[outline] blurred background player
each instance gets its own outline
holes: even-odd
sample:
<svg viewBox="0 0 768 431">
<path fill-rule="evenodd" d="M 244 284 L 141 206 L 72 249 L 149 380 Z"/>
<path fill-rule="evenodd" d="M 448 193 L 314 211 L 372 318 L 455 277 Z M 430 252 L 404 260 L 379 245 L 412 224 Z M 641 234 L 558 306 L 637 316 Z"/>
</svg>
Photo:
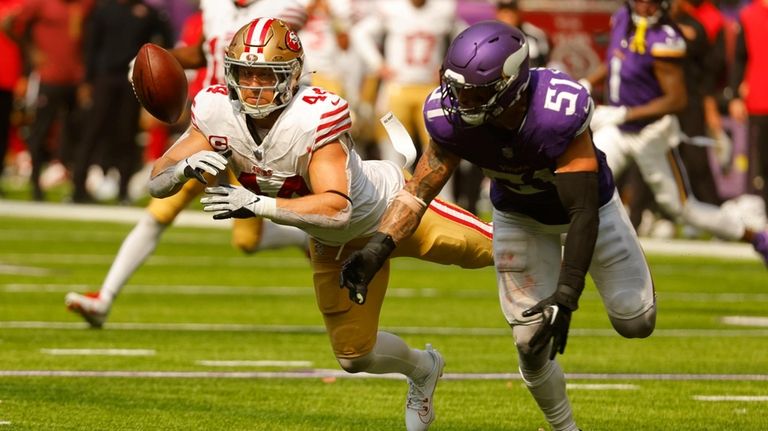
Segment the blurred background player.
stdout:
<svg viewBox="0 0 768 431">
<path fill-rule="evenodd" d="M 368 69 L 375 73 L 380 80 L 380 88 L 376 109 L 378 116 L 390 110 L 399 119 L 412 136 L 418 139 L 421 146 L 426 146 L 428 139 L 421 111 L 424 99 L 439 81 L 437 72 L 448 41 L 465 26 L 457 16 L 457 2 L 453 0 L 380 0 L 375 3 L 375 9 L 351 29 L 351 45 L 364 60 Z M 385 160 L 400 160 L 387 140 L 383 128 L 377 124 L 379 141 L 379 157 Z"/>
<path fill-rule="evenodd" d="M 656 203 L 668 216 L 727 240 L 749 242 L 768 265 L 768 233 L 764 231 L 756 232 L 746 227 L 740 218 L 719 207 L 698 202 L 691 192 L 690 182 L 676 149 L 680 141 L 680 127 L 676 115 L 686 107 L 687 99 L 683 62 L 686 51 L 685 40 L 669 16 L 667 2 L 663 0 L 630 1 L 613 15 L 611 37 L 605 65 L 588 78 L 592 87 L 598 82 L 606 81 L 606 100 L 611 105 L 597 107 L 591 121 L 595 144 L 606 154 L 609 166 L 617 177 L 621 175 L 631 159 L 636 163 L 644 181 L 653 191 Z"/>
<path fill-rule="evenodd" d="M 72 202 L 85 203 L 94 201 L 85 187 L 90 165 L 97 164 L 105 173 L 111 168 L 116 168 L 119 175 L 117 199 L 122 204 L 129 204 L 128 185 L 133 175 L 141 166 L 141 149 L 137 141 L 141 108 L 126 77 L 129 69 L 129 64 L 143 44 L 151 42 L 166 48 L 172 47 L 173 41 L 172 27 L 165 14 L 139 0 L 107 0 L 97 3 L 86 24 L 85 48 L 86 72 L 83 87 L 87 108 L 86 113 L 88 120 L 85 124 L 85 133 L 76 153 L 72 174 L 73 191 Z"/>
<path fill-rule="evenodd" d="M 748 124 L 748 192 L 760 194 L 768 214 L 768 144 L 768 73 L 768 56 L 765 51 L 768 46 L 768 0 L 754 0 L 739 13 L 739 30 L 737 36 L 732 74 L 729 80 L 729 112 L 736 121 Z"/>
<path fill-rule="evenodd" d="M 23 0 L 20 7 L 6 23 L 6 32 L 21 46 L 30 72 L 26 79 L 28 96 L 34 99 L 34 117 L 27 143 L 32 163 L 30 180 L 33 200 L 41 201 L 45 199 L 44 187 L 41 183 L 41 175 L 45 166 L 51 161 L 50 167 L 58 166 L 61 177 L 66 177 L 65 165 L 71 168 L 76 147 L 80 141 L 80 107 L 82 103 L 79 88 L 84 76 L 84 65 L 82 48 L 85 22 L 94 4 L 95 0 Z"/>
<path fill-rule="evenodd" d="M 3 66 L 0 70 L 0 179 L 2 179 L 5 166 L 6 157 L 9 151 L 11 136 L 11 121 L 14 103 L 17 93 L 17 87 L 22 75 L 22 68 L 21 53 L 17 44 L 2 31 L 0 31 L 0 58 L 3 58 Z M 0 2 L 0 29 L 3 28 L 8 15 L 13 13 L 20 5 L 23 0 L 14 0 L 10 1 Z M 0 186 L 0 198 L 5 194 Z"/>
<path fill-rule="evenodd" d="M 530 67 L 545 67 L 549 64 L 550 50 L 550 42 L 547 34 L 540 28 L 526 20 L 524 11 L 521 8 L 521 0 L 496 0 L 495 18 L 519 29 L 525 34 L 529 45 Z"/>
<path fill-rule="evenodd" d="M 341 367 L 351 373 L 366 372 L 375 374 L 398 373 L 408 378 L 409 388 L 404 411 L 407 431 L 426 431 L 434 418 L 433 393 L 444 366 L 442 356 L 430 348 L 423 350 L 410 348 L 400 336 L 378 329 L 379 317 L 387 288 L 388 268 L 380 272 L 366 294 L 353 295 L 338 286 L 344 257 L 359 248 L 376 229 L 388 201 L 395 200 L 404 182 L 402 166 L 389 161 L 360 160 L 350 134 L 351 120 L 347 101 L 321 88 L 300 85 L 304 50 L 297 35 L 276 18 L 257 18 L 236 33 L 224 59 L 228 85 L 209 87 L 195 98 L 191 128 L 155 163 L 149 187 L 151 195 L 161 197 L 177 193 L 198 167 L 214 175 L 229 166 L 244 186 L 208 187 L 201 202 L 214 219 L 266 217 L 280 223 L 299 227 L 311 235 L 310 251 L 316 297 L 334 353 Z M 490 226 L 456 207 L 435 202 L 416 233 L 398 248 L 399 255 L 475 269 L 492 264 Z M 216 136 L 228 136 L 226 143 L 210 139 Z"/>
<path fill-rule="evenodd" d="M 99 291 L 82 294 L 71 292 L 66 295 L 65 304 L 71 310 L 79 314 L 93 327 L 101 327 L 106 320 L 115 299 L 130 277 L 154 251 L 164 230 L 169 226 L 180 212 L 202 192 L 205 186 L 197 181 L 190 181 L 177 193 L 171 197 L 151 200 L 146 212 L 124 241 Z M 294 0 L 201 0 L 201 7 L 204 33 L 197 44 L 177 48 L 171 51 L 185 69 L 195 69 L 206 66 L 205 86 L 224 83 L 224 52 L 237 29 L 258 16 L 278 16 L 295 29 L 302 27 L 306 20 L 306 11 L 301 2 Z M 257 218 L 233 220 L 232 245 L 246 253 L 288 246 L 293 246 L 305 249 L 307 242 L 307 234 L 293 227 L 280 225 Z M 212 184 L 216 180 L 208 175 L 206 180 Z M 236 179 L 230 175 L 229 182 L 236 185 Z"/>
</svg>

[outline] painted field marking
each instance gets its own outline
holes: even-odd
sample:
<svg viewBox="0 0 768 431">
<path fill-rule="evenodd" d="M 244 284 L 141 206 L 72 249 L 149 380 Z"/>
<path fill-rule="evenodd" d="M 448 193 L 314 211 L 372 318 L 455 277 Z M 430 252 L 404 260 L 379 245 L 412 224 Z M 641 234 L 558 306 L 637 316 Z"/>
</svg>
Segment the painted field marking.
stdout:
<svg viewBox="0 0 768 431">
<path fill-rule="evenodd" d="M 0 377 L 88 377 L 111 378 L 181 378 L 204 379 L 214 378 L 243 379 L 269 379 L 280 378 L 285 379 L 330 378 L 404 380 L 405 376 L 398 374 L 375 374 L 361 373 L 351 374 L 342 370 L 332 369 L 311 369 L 307 370 L 283 371 L 270 372 L 266 371 L 106 371 L 35 370 L 0 370 Z M 768 381 L 768 375 L 713 374 L 615 374 L 566 373 L 566 379 L 579 380 L 628 380 L 661 381 Z M 523 381 L 518 373 L 446 373 L 442 378 L 446 380 L 508 380 Z"/>
<path fill-rule="evenodd" d="M 48 275 L 52 272 L 45 268 L 41 268 L 25 266 L 0 263 L 0 274 L 13 275 L 38 276 L 44 276 Z"/>
<path fill-rule="evenodd" d="M 326 330 L 324 326 L 318 325 L 281 325 L 188 323 L 146 323 L 110 322 L 105 325 L 105 330 L 129 330 L 178 331 L 244 332 L 296 334 L 325 334 Z M 431 327 L 389 327 L 383 326 L 381 329 L 400 334 L 413 335 L 501 336 L 510 336 L 510 328 L 487 328 Z M 751 337 L 757 338 L 768 337 L 768 329 L 657 329 L 652 336 L 669 338 L 692 337 L 718 338 Z M 90 328 L 86 322 L 25 321 L 0 321 L 0 329 L 46 329 L 79 330 Z M 569 336 L 600 337 L 619 337 L 613 329 L 584 329 L 574 328 L 569 331 Z"/>
<path fill-rule="evenodd" d="M 144 284 L 129 284 L 128 295 L 137 293 L 150 294 L 244 296 L 266 296 L 315 298 L 314 289 L 308 284 L 304 286 L 262 286 L 204 285 L 166 285 Z M 466 298 L 487 298 L 496 302 L 498 296 L 494 287 L 484 288 L 462 289 L 413 288 L 390 286 L 387 291 L 387 296 L 406 298 L 417 297 Z M 736 303 L 753 302 L 768 302 L 768 293 L 662 293 L 657 294 L 659 298 L 670 301 Z M 11 293 L 66 293 L 72 291 L 97 291 L 100 285 L 44 283 L 0 283 L 0 292 Z M 600 295 L 595 292 L 585 292 L 581 297 L 598 300 Z"/>
<path fill-rule="evenodd" d="M 11 421 L 9 421 L 1 420 L 0 423 L 1 426 L 8 426 L 12 425 Z"/>
<path fill-rule="evenodd" d="M 86 349 L 82 348 L 78 349 L 65 349 L 55 348 L 51 349 L 43 348 L 39 351 L 45 354 L 59 356 L 154 356 L 157 352 L 152 349 Z"/>
<path fill-rule="evenodd" d="M 205 366 L 220 367 L 285 367 L 308 368 L 313 367 L 313 362 L 309 361 L 290 361 L 268 360 L 197 360 L 196 364 Z"/>
<path fill-rule="evenodd" d="M 112 207 L 103 205 L 82 205 L 17 201 L 0 199 L 0 216 L 4 216 L 28 218 L 42 218 L 58 220 L 96 221 L 136 224 L 145 213 L 143 208 Z M 641 243 L 646 253 L 663 255 L 723 257 L 731 259 L 752 260 L 759 260 L 758 256 L 749 244 L 712 241 L 682 240 L 678 239 L 670 240 L 646 238 L 640 238 Z M 200 227 L 218 229 L 231 229 L 231 224 L 213 220 L 211 216 L 200 211 L 194 210 L 183 210 L 174 221 L 174 226 Z"/>
<path fill-rule="evenodd" d="M 567 383 L 566 386 L 568 389 L 585 390 L 636 390 L 640 389 L 639 386 L 632 384 L 589 384 L 571 383 Z"/>
<path fill-rule="evenodd" d="M 768 317 L 748 316 L 726 316 L 721 319 L 723 323 L 736 326 L 749 326 L 768 327 Z"/>
<path fill-rule="evenodd" d="M 738 402 L 768 402 L 768 396 L 751 396 L 729 395 L 708 396 L 704 395 L 694 395 L 693 399 L 698 401 L 719 402 L 737 401 Z"/>
</svg>

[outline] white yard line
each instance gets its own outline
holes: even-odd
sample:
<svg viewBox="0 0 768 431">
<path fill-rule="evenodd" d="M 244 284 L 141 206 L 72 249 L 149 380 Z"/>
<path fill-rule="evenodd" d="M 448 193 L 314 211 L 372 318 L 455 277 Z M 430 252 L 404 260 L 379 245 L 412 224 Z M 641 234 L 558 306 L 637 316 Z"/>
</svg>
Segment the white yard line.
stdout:
<svg viewBox="0 0 768 431">
<path fill-rule="evenodd" d="M 46 203 L 5 200 L 0 199 L 0 216 L 31 218 L 40 218 L 61 220 L 98 221 L 135 224 L 146 211 L 141 208 L 131 208 L 101 205 L 78 205 L 55 203 Z M 749 244 L 732 242 L 684 240 L 663 240 L 647 238 L 641 238 L 641 242 L 645 251 L 650 254 L 682 256 L 722 257 L 726 258 L 758 261 L 759 257 Z M 190 210 L 185 210 L 174 220 L 174 225 L 179 226 L 227 229 L 231 227 L 231 222 L 214 221 L 211 216 L 200 211 Z"/>
<path fill-rule="evenodd" d="M 244 286 L 222 285 L 172 285 L 128 284 L 128 293 L 188 295 L 257 296 L 314 297 L 314 289 L 308 284 L 304 286 Z M 495 287 L 489 284 L 488 288 L 453 289 L 389 287 L 387 291 L 388 297 L 399 297 L 406 298 L 417 297 L 466 298 L 479 298 L 486 297 L 494 301 L 498 300 Z M 768 293 L 703 293 L 661 292 L 656 294 L 661 301 L 712 302 L 725 303 L 768 302 Z M 0 292 L 11 293 L 64 293 L 72 291 L 80 292 L 99 289 L 99 285 L 43 283 L 8 283 L 0 285 Z M 598 300 L 599 296 L 595 291 L 586 291 L 582 297 Z M 739 323 L 731 323 L 723 321 L 725 323 L 739 325 Z M 757 326 L 767 326 L 759 322 Z"/>
<path fill-rule="evenodd" d="M 76 349 L 48 348 L 43 348 L 39 351 L 44 354 L 59 356 L 154 356 L 157 352 L 153 349 L 90 349 L 80 348 Z"/>
<path fill-rule="evenodd" d="M 270 372 L 262 371 L 255 372 L 231 371 L 85 371 L 63 370 L 0 370 L 0 377 L 86 377 L 109 378 L 165 378 L 216 379 L 271 379 L 275 378 L 290 379 L 325 378 L 403 380 L 405 376 L 398 374 L 375 374 L 361 373 L 351 374 L 342 370 L 330 369 L 304 370 Z M 607 380 L 678 381 L 768 381 L 768 375 L 762 374 L 751 374 L 747 375 L 733 374 L 611 374 L 566 373 L 566 380 Z M 519 373 L 445 373 L 441 379 L 458 381 L 467 380 L 521 380 Z M 626 390 L 622 385 L 616 389 Z"/>
<path fill-rule="evenodd" d="M 202 366 L 221 367 L 280 367 L 303 368 L 309 368 L 313 366 L 313 362 L 309 361 L 262 360 L 199 360 L 195 363 Z"/>
<path fill-rule="evenodd" d="M 105 330 L 130 330 L 177 331 L 243 332 L 303 334 L 325 334 L 325 328 L 320 325 L 284 325 L 188 323 L 150 323 L 108 322 L 105 326 Z M 398 334 L 419 335 L 485 336 L 510 336 L 510 329 L 505 327 L 499 328 L 420 327 L 398 327 L 390 326 L 381 328 Z M 768 337 L 768 329 L 658 329 L 654 332 L 653 337 L 704 337 L 708 338 L 717 337 L 731 338 L 736 337 Z M 0 328 L 7 329 L 46 329 L 79 330 L 88 328 L 87 324 L 83 322 L 29 321 L 0 321 Z M 586 329 L 574 328 L 569 331 L 569 336 L 602 337 L 619 337 L 613 329 Z"/>
</svg>

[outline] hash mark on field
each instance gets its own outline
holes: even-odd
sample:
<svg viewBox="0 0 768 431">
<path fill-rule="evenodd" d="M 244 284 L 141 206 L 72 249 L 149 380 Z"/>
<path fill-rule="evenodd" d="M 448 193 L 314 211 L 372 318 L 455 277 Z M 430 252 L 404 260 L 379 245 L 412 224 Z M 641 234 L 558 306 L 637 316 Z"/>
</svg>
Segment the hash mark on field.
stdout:
<svg viewBox="0 0 768 431">
<path fill-rule="evenodd" d="M 738 326 L 749 326 L 768 327 L 768 317 L 748 316 L 726 316 L 721 319 L 724 324 L 728 324 Z"/>
<path fill-rule="evenodd" d="M 45 354 L 63 356 L 154 356 L 157 352 L 152 349 L 48 349 L 44 348 L 39 351 Z"/>
<path fill-rule="evenodd" d="M 637 390 L 640 388 L 636 385 L 632 384 L 589 384 L 569 383 L 566 385 L 568 389 L 585 390 Z"/>
<path fill-rule="evenodd" d="M 698 401 L 719 402 L 735 401 L 744 402 L 768 402 L 768 396 L 750 396 L 728 395 L 711 396 L 699 395 L 694 395 L 693 399 Z"/>
<path fill-rule="evenodd" d="M 290 361 L 268 360 L 199 360 L 195 362 L 199 365 L 218 367 L 286 367 L 309 368 L 313 366 L 313 362 L 309 361 Z"/>
</svg>

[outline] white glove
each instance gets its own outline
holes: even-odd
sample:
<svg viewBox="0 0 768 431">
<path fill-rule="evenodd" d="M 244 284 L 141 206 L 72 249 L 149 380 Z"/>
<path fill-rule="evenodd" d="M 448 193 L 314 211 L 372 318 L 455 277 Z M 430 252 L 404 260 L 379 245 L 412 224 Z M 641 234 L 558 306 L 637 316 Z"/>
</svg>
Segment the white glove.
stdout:
<svg viewBox="0 0 768 431">
<path fill-rule="evenodd" d="M 277 211 L 275 199 L 264 196 L 260 196 L 242 187 L 238 187 L 226 185 L 225 186 L 209 187 L 205 189 L 205 196 L 200 201 L 204 206 L 204 212 L 215 212 L 213 218 L 217 220 L 231 218 L 248 218 L 258 216 L 273 218 Z"/>
<path fill-rule="evenodd" d="M 627 113 L 627 108 L 623 106 L 616 107 L 612 106 L 600 105 L 595 108 L 593 112 L 590 124 L 591 129 L 595 131 L 601 128 L 609 126 L 616 126 L 625 122 Z"/>
<path fill-rule="evenodd" d="M 714 140 L 714 153 L 720 167 L 723 172 L 728 172 L 731 167 L 733 152 L 733 143 L 729 135 L 724 130 L 720 129 L 719 131 L 713 131 L 712 133 Z"/>
<path fill-rule="evenodd" d="M 135 56 L 129 63 L 128 68 L 128 72 L 127 76 L 128 80 L 132 85 L 133 83 L 133 75 L 136 58 Z"/>
<path fill-rule="evenodd" d="M 190 156 L 176 164 L 174 171 L 174 175 L 179 182 L 183 182 L 189 179 L 194 178 L 206 185 L 207 182 L 201 173 L 206 172 L 214 176 L 225 169 L 227 164 L 226 153 L 223 155 L 213 151 L 201 151 Z"/>
</svg>

